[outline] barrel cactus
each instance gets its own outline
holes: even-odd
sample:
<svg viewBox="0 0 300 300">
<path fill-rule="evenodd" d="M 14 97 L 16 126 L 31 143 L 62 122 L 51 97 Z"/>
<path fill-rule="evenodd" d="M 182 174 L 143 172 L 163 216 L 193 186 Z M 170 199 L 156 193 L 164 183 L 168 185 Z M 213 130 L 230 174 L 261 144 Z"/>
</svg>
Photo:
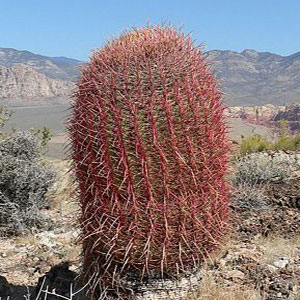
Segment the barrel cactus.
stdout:
<svg viewBox="0 0 300 300">
<path fill-rule="evenodd" d="M 143 282 L 156 278 L 175 278 L 197 269 L 205 257 L 221 243 L 227 227 L 228 209 L 228 187 L 224 178 L 226 174 L 229 150 L 220 91 L 200 47 L 195 47 L 190 37 L 170 26 L 150 26 L 123 33 L 120 37 L 109 42 L 92 56 L 88 64 L 82 68 L 69 121 L 69 129 L 74 170 L 79 186 L 83 256 L 82 278 L 90 283 L 91 299 L 98 299 L 103 291 L 111 295 L 118 292 L 126 294 L 126 282 L 131 279 Z"/>
</svg>

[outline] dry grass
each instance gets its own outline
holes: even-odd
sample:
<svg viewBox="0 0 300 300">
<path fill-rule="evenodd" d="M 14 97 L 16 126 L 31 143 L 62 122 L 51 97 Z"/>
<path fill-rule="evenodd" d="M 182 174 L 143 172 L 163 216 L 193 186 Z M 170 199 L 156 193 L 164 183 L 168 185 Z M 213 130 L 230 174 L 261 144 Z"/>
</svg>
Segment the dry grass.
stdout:
<svg viewBox="0 0 300 300">
<path fill-rule="evenodd" d="M 71 166 L 71 162 L 67 160 L 63 160 L 55 159 L 45 158 L 44 163 L 48 166 L 52 168 L 56 171 L 56 181 L 53 188 L 54 193 L 51 195 L 49 195 L 53 208 L 58 209 L 62 215 L 73 214 L 78 210 L 78 206 L 75 200 L 76 188 L 75 184 L 70 171 Z"/>
<path fill-rule="evenodd" d="M 236 247 L 236 241 L 233 236 L 228 235 L 227 239 L 222 247 L 217 251 L 213 253 L 207 258 L 206 263 L 204 267 L 204 276 L 199 285 L 198 290 L 188 297 L 186 300 L 264 300 L 264 298 L 260 295 L 259 291 L 249 287 L 242 286 L 239 284 L 234 284 L 227 286 L 221 285 L 217 283 L 215 277 L 208 271 L 213 266 L 217 266 L 223 258 L 228 252 Z"/>
<path fill-rule="evenodd" d="M 298 290 L 296 292 L 294 299 L 296 300 L 300 300 L 300 288 L 298 288 Z"/>
<path fill-rule="evenodd" d="M 264 298 L 260 295 L 258 291 L 247 287 L 237 286 L 226 287 L 218 285 L 215 281 L 213 277 L 207 274 L 202 280 L 200 284 L 199 289 L 194 294 L 187 298 L 187 300 L 264 300 Z"/>
<path fill-rule="evenodd" d="M 209 266 L 215 266 L 219 264 L 221 260 L 225 257 L 230 250 L 234 249 L 239 242 L 236 238 L 234 234 L 233 228 L 229 228 L 229 232 L 226 236 L 222 243 L 217 250 L 209 254 L 204 263 L 204 268 L 209 268 Z"/>
<path fill-rule="evenodd" d="M 27 235 L 25 236 L 19 236 L 14 239 L 14 244 L 15 242 L 16 246 L 28 245 L 31 246 L 37 246 L 39 245 L 39 241 L 38 241 L 37 237 L 36 237 L 32 235 Z"/>
<path fill-rule="evenodd" d="M 271 236 L 267 237 L 261 237 L 255 240 L 254 243 L 264 248 L 264 255 L 262 258 L 262 262 L 268 264 L 272 264 L 281 257 L 287 257 L 291 259 L 299 257 L 300 251 L 300 236 L 295 236 L 290 239 L 288 239 L 278 236 Z"/>
</svg>

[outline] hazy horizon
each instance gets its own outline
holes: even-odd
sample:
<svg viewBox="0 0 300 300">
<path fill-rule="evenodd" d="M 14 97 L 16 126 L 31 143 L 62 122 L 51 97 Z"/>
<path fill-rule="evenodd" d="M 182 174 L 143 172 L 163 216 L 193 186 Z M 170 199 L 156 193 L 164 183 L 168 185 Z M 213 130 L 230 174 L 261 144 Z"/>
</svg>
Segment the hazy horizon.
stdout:
<svg viewBox="0 0 300 300">
<path fill-rule="evenodd" d="M 257 49 L 251 48 L 247 48 L 243 49 L 240 51 L 235 51 L 231 49 L 213 49 L 207 50 L 204 52 L 215 51 L 232 51 L 237 53 L 241 53 L 246 50 L 255 50 L 255 51 L 263 53 L 263 52 L 268 53 L 270 53 L 282 56 L 283 57 L 285 57 L 293 55 L 297 53 L 300 53 L 300 48 L 299 46 L 299 51 L 286 55 L 282 55 L 274 52 L 266 51 L 258 51 Z M 49 56 L 43 53 L 38 53 L 30 51 L 27 49 L 20 49 L 9 47 L 1 47 L 0 45 L 0 48 L 7 49 L 13 49 L 19 51 L 28 51 L 34 54 L 48 57 L 55 58 L 65 58 L 77 60 L 83 62 L 84 62 L 88 61 L 88 57 L 86 61 L 81 60 L 77 58 L 72 57 L 60 56 Z"/>
</svg>

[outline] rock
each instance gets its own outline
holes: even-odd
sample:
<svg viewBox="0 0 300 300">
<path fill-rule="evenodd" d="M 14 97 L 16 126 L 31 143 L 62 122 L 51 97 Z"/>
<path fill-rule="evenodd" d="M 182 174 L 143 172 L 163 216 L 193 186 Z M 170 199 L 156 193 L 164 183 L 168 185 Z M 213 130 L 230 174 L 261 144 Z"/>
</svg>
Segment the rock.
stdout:
<svg viewBox="0 0 300 300">
<path fill-rule="evenodd" d="M 289 259 L 284 257 L 281 257 L 279 260 L 274 262 L 273 265 L 278 268 L 285 268 L 289 263 Z"/>
<path fill-rule="evenodd" d="M 284 238 L 289 238 L 292 236 L 298 235 L 300 232 L 300 216 L 299 209 L 291 208 L 283 206 L 283 207 L 278 206 L 277 208 L 275 205 L 271 209 L 267 210 L 258 211 L 250 210 L 239 211 L 239 215 L 234 221 L 236 232 L 242 240 L 248 240 L 258 235 L 263 236 L 267 236 L 271 234 L 276 234 L 281 236 Z"/>
<path fill-rule="evenodd" d="M 50 249 L 54 247 L 57 244 L 54 242 L 55 236 L 56 235 L 52 232 L 46 231 L 47 232 L 42 232 L 35 236 L 39 239 L 39 244 L 45 246 Z"/>
<path fill-rule="evenodd" d="M 224 259 L 220 259 L 219 264 L 220 267 L 223 268 L 226 266 L 226 260 Z"/>
<path fill-rule="evenodd" d="M 251 123 L 253 124 L 264 125 L 268 127 L 272 126 L 273 128 L 277 128 L 277 131 L 280 131 L 282 126 L 280 121 L 284 120 L 288 129 L 292 134 L 296 134 L 300 132 L 300 106 L 298 103 L 285 106 L 278 106 L 270 104 L 259 106 L 239 106 L 231 107 L 227 108 L 225 112 L 228 117 L 236 119 L 241 119 L 245 122 Z"/>
<path fill-rule="evenodd" d="M 266 196 L 268 196 L 270 204 L 274 206 L 274 205 L 282 207 L 287 207 L 291 208 L 300 209 L 300 187 L 299 178 L 300 172 L 298 171 L 297 171 L 294 173 L 299 172 L 299 176 L 297 173 L 298 178 L 291 180 L 287 182 L 273 184 L 269 184 L 265 185 L 265 192 Z M 291 215 L 290 211 L 288 214 Z"/>
<path fill-rule="evenodd" d="M 268 265 L 270 264 L 266 265 L 267 269 L 272 273 L 276 271 L 277 271 L 278 268 L 276 266 L 272 265 Z"/>
<path fill-rule="evenodd" d="M 0 275 L 0 300 L 2 296 L 3 297 L 8 297 L 10 294 L 10 287 L 8 282 L 6 278 L 5 277 Z"/>
<path fill-rule="evenodd" d="M 64 241 L 64 244 L 71 243 L 80 235 L 80 231 L 78 230 L 71 230 L 73 231 L 68 231 L 60 235 L 59 234 L 59 239 Z"/>
<path fill-rule="evenodd" d="M 226 278 L 236 281 L 237 280 L 243 280 L 245 278 L 245 274 L 242 272 L 238 270 L 230 270 L 232 271 L 228 271 L 226 274 Z"/>
<path fill-rule="evenodd" d="M 23 99 L 19 102 L 30 104 L 40 104 L 47 100 L 49 104 L 50 98 L 52 102 L 58 101 L 61 98 L 65 98 L 69 96 L 72 90 L 75 86 L 73 82 L 50 78 L 27 65 L 23 64 L 17 64 L 9 68 L 0 66 L 0 99 L 10 99 L 9 104 L 19 104 L 16 99 Z M 66 101 L 61 99 L 60 102 L 64 102 Z"/>
<path fill-rule="evenodd" d="M 277 106 L 270 104 L 266 104 L 268 105 L 258 106 L 241 106 L 229 107 L 226 111 L 225 113 L 230 117 L 235 118 L 239 118 L 250 121 L 251 122 L 263 120 L 268 120 L 272 118 L 280 112 L 284 111 L 285 110 L 285 106 Z"/>
<path fill-rule="evenodd" d="M 125 284 L 127 289 L 133 291 L 134 295 L 134 298 L 128 295 L 121 296 L 116 299 L 127 299 L 146 300 L 150 300 L 181 299 L 187 299 L 188 295 L 194 292 L 199 288 L 199 284 L 203 277 L 203 273 L 201 268 L 195 272 L 177 279 L 156 279 L 152 278 L 146 283 L 140 283 L 135 279 L 130 279 L 129 277 L 127 281 L 125 278 Z M 110 298 L 104 298 L 104 297 L 100 299 L 112 299 Z"/>
</svg>

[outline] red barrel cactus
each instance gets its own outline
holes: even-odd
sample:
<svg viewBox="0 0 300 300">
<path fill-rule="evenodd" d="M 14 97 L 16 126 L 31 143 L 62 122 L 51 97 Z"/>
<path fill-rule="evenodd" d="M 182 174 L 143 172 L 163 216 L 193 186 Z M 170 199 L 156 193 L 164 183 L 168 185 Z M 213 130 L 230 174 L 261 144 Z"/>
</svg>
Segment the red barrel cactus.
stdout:
<svg viewBox="0 0 300 300">
<path fill-rule="evenodd" d="M 210 64 L 203 55 L 201 48 L 195 47 L 190 37 L 169 26 L 150 26 L 123 33 L 120 37 L 109 42 L 92 56 L 88 64 L 82 68 L 69 121 L 72 157 L 79 190 L 83 252 L 83 278 L 91 283 L 91 299 L 97 299 L 101 290 L 109 291 L 126 289 L 122 284 L 122 278 L 136 278 L 141 281 L 156 277 L 166 278 L 177 277 L 198 267 L 206 256 L 221 242 L 227 227 L 229 197 L 226 179 L 229 149 L 220 91 L 211 70 Z"/>
</svg>

